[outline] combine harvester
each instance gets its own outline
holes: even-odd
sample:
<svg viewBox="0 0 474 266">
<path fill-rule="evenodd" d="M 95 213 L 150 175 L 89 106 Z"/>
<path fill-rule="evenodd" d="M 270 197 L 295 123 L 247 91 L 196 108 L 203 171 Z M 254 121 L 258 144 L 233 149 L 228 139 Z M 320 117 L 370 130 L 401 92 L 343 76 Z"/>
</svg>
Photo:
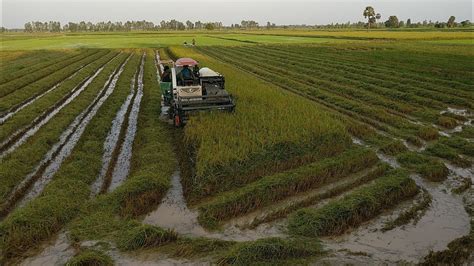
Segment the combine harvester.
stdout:
<svg viewBox="0 0 474 266">
<path fill-rule="evenodd" d="M 171 60 L 163 61 L 159 63 L 169 66 L 171 70 L 171 77 L 170 81 L 160 81 L 160 87 L 162 91 L 163 105 L 168 108 L 168 115 L 176 127 L 182 127 L 186 122 L 190 113 L 202 111 L 218 110 L 227 111 L 233 111 L 235 107 L 234 98 L 225 89 L 225 78 L 220 74 L 208 68 L 198 69 L 198 62 L 190 58 L 180 58 L 175 62 Z"/>
</svg>

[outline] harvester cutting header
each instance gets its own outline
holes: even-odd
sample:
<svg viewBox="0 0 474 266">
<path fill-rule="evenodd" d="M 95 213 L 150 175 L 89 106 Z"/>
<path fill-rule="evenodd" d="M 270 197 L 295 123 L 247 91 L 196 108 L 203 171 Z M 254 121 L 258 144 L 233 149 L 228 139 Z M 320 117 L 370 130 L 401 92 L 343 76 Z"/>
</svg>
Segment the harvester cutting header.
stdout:
<svg viewBox="0 0 474 266">
<path fill-rule="evenodd" d="M 170 60 L 159 62 L 164 65 L 160 87 L 162 91 L 164 106 L 169 107 L 168 114 L 170 118 L 174 120 L 174 125 L 178 127 L 185 124 L 189 114 L 193 112 L 213 110 L 233 111 L 235 104 L 233 98 L 225 89 L 225 78 L 219 73 L 207 68 L 203 68 L 199 69 L 198 62 L 190 58 L 180 58 L 175 62 Z"/>
</svg>

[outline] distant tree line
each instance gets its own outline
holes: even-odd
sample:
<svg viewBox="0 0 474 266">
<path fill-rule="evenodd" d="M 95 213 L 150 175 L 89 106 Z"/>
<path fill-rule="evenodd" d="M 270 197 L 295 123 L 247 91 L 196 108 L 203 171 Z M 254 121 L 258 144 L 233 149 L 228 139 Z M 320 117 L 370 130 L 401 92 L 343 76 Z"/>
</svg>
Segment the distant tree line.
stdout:
<svg viewBox="0 0 474 266">
<path fill-rule="evenodd" d="M 24 24 L 24 32 L 112 32 L 135 31 L 182 30 L 191 30 L 195 29 L 200 30 L 239 29 L 251 29 L 294 28 L 337 29 L 366 28 L 429 28 L 427 27 L 442 28 L 467 27 L 473 24 L 468 20 L 457 23 L 452 15 L 446 22 L 432 21 L 413 22 L 410 18 L 405 22 L 398 19 L 396 15 L 389 16 L 385 22 L 380 22 L 381 15 L 375 12 L 373 7 L 368 6 L 364 9 L 363 16 L 367 19 L 366 22 L 361 21 L 357 22 L 337 23 L 333 23 L 325 25 L 279 25 L 269 22 L 261 26 L 258 22 L 251 20 L 242 20 L 241 23 L 237 23 L 226 26 L 221 22 L 204 22 L 198 21 L 194 22 L 190 21 L 182 22 L 174 19 L 167 21 L 163 20 L 158 24 L 144 20 L 140 21 L 112 22 L 99 22 L 95 23 L 82 21 L 78 23 L 70 22 L 62 26 L 60 22 L 54 21 L 45 22 L 35 21 Z M 8 31 L 8 29 L 1 27 L 0 32 Z"/>
</svg>

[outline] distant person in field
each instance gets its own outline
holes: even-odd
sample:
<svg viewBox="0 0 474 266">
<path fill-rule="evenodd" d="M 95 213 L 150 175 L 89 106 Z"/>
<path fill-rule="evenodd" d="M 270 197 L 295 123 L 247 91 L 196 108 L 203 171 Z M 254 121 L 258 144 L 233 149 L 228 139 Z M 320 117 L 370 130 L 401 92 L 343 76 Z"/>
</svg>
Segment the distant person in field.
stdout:
<svg viewBox="0 0 474 266">
<path fill-rule="evenodd" d="M 185 82 L 185 81 L 194 80 L 195 76 L 194 78 L 193 70 L 192 72 L 188 65 L 184 65 L 183 68 L 180 73 L 179 76 L 182 85 L 183 84 L 184 86 Z"/>
<path fill-rule="evenodd" d="M 195 46 L 196 44 L 196 42 L 194 38 L 192 40 L 192 45 Z"/>
<path fill-rule="evenodd" d="M 164 70 L 161 76 L 161 80 L 164 82 L 171 82 L 171 71 L 169 66 L 164 66 Z"/>
</svg>

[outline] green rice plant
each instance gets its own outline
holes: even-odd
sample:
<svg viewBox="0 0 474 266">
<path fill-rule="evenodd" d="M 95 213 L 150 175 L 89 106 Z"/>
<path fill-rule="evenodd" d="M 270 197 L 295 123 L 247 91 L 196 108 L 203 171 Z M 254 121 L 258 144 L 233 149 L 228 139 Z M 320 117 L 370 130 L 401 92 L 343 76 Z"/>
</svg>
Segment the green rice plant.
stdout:
<svg viewBox="0 0 474 266">
<path fill-rule="evenodd" d="M 470 156 L 474 156 L 474 143 L 469 141 L 464 138 L 457 136 L 453 136 L 451 137 L 442 137 L 439 139 L 439 143 L 446 145 L 457 150 L 461 153 Z"/>
<path fill-rule="evenodd" d="M 108 255 L 98 250 L 86 249 L 87 250 L 82 250 L 72 258 L 66 263 L 66 266 L 110 266 L 114 265 L 112 258 Z"/>
<path fill-rule="evenodd" d="M 3 97 L 13 92 L 13 91 L 21 89 L 29 84 L 33 83 L 54 73 L 58 71 L 60 72 L 67 66 L 92 54 L 98 52 L 93 50 L 86 50 L 86 52 L 75 56 L 67 60 L 62 61 L 58 63 L 42 69 L 36 72 L 29 74 L 28 76 L 13 80 L 0 85 L 0 97 Z"/>
<path fill-rule="evenodd" d="M 120 243 L 120 235 L 127 230 L 132 230 L 141 224 L 133 219 L 154 209 L 161 201 L 170 186 L 169 178 L 176 169 L 176 162 L 171 144 L 169 143 L 170 137 L 167 126 L 159 120 L 160 104 L 160 93 L 156 77 L 156 70 L 153 64 L 153 51 L 147 51 L 144 72 L 144 94 L 142 99 L 141 108 L 138 119 L 138 125 L 136 137 L 134 142 L 130 174 L 123 184 L 110 193 L 101 195 L 85 204 L 81 209 L 81 216 L 72 222 L 69 229 L 74 240 L 78 241 L 92 239 L 106 238 Z M 133 75 L 134 68 L 129 75 Z M 130 84 L 128 79 L 125 84 Z"/>
<path fill-rule="evenodd" d="M 440 116 L 438 119 L 437 123 L 441 126 L 445 128 L 451 129 L 455 128 L 458 124 L 457 120 L 453 118 L 446 116 Z"/>
<path fill-rule="evenodd" d="M 474 138 L 474 126 L 470 125 L 465 125 L 462 127 L 462 131 L 458 132 L 456 132 L 452 135 L 464 138 Z"/>
<path fill-rule="evenodd" d="M 406 138 L 406 140 L 407 142 L 417 147 L 421 147 L 423 144 L 423 143 L 420 138 L 419 138 L 415 136 L 411 135 Z"/>
<path fill-rule="evenodd" d="M 389 155 L 394 156 L 400 153 L 407 151 L 407 149 L 401 140 L 395 140 L 383 146 L 379 149 L 382 153 Z"/>
<path fill-rule="evenodd" d="M 43 126 L 23 144 L 11 153 L 2 158 L 2 163 L 0 166 L 0 175 L 2 178 L 0 181 L 0 208 L 4 211 L 6 200 L 16 185 L 20 183 L 29 173 L 31 173 L 44 157 L 46 153 L 50 150 L 52 145 L 59 142 L 61 135 L 81 112 L 87 108 L 103 87 L 109 76 L 120 63 L 119 58 L 114 59 L 116 60 L 110 62 L 102 72 L 91 82 L 87 88 L 65 107 L 47 123 Z"/>
<path fill-rule="evenodd" d="M 403 200 L 412 197 L 419 191 L 413 179 L 409 178 L 407 172 L 396 170 L 387 175 L 377 179 L 372 183 L 364 187 L 358 189 L 341 199 L 336 199 L 317 209 L 311 208 L 302 209 L 289 216 L 288 225 L 289 232 L 294 235 L 309 236 L 315 237 L 329 235 L 340 234 L 352 227 L 355 227 L 379 214 L 384 210 L 394 206 Z"/>
<path fill-rule="evenodd" d="M 122 250 L 128 251 L 143 248 L 155 247 L 163 245 L 177 240 L 177 234 L 170 230 L 164 230 L 158 227 L 147 225 L 141 225 L 124 232 L 123 232 L 119 238 L 119 243 L 118 247 Z"/>
<path fill-rule="evenodd" d="M 271 64 L 260 65 L 255 61 L 250 62 L 242 57 L 231 59 L 228 55 L 222 59 L 232 64 L 239 66 L 243 69 L 264 78 L 266 80 L 284 88 L 287 88 L 291 91 L 296 90 L 304 94 L 316 99 L 323 104 L 327 105 L 329 103 L 335 106 L 337 111 L 341 109 L 345 112 L 354 112 L 360 115 L 376 120 L 373 124 L 377 126 L 380 122 L 398 128 L 404 128 L 410 130 L 415 130 L 416 126 L 406 122 L 400 117 L 392 115 L 385 109 L 369 106 L 362 102 L 356 101 L 334 93 L 334 89 L 328 91 L 325 89 L 326 85 L 316 88 L 314 82 L 305 83 L 304 79 L 293 77 L 294 73 L 282 76 L 282 73 L 289 72 L 283 69 L 272 67 Z M 205 50 L 201 49 L 217 58 L 221 59 L 221 53 L 211 53 L 209 48 Z M 259 60 L 264 62 L 264 59 Z"/>
<path fill-rule="evenodd" d="M 459 156 L 455 149 L 452 148 L 439 142 L 437 142 L 432 144 L 428 145 L 425 151 L 428 154 L 442 158 L 446 159 L 452 162 L 452 163 L 461 167 L 470 167 L 471 163 L 468 159 L 463 158 Z"/>
<path fill-rule="evenodd" d="M 65 101 L 67 96 L 71 94 L 71 90 L 82 82 L 98 70 L 102 66 L 108 62 L 112 57 L 116 55 L 115 53 L 110 53 L 91 63 L 90 65 L 78 72 L 76 76 L 64 82 L 63 84 L 36 101 L 32 104 L 24 108 L 0 126 L 1 129 L 0 134 L 0 141 L 4 141 L 20 129 L 22 129 L 29 125 L 43 113 L 49 113 Z M 5 100 L 5 106 L 10 106 L 12 102 L 10 100 L 16 101 L 19 99 L 14 97 Z M 26 91 L 24 95 L 30 92 Z M 69 71 L 66 68 L 65 71 Z M 36 86 L 40 84 L 35 84 Z"/>
<path fill-rule="evenodd" d="M 74 85 L 70 83 L 73 80 L 66 80 L 78 71 L 80 67 L 93 62 L 105 62 L 104 59 L 115 54 L 115 52 L 111 51 L 103 50 L 86 57 L 65 67 L 60 71 L 54 73 L 37 81 L 30 84 L 3 97 L 0 103 L 0 111 L 5 112 L 21 105 L 27 101 L 43 93 L 60 82 L 69 83 L 70 89 L 72 89 Z M 90 70 L 90 67 L 86 68 Z"/>
<path fill-rule="evenodd" d="M 229 250 L 229 249 L 237 244 L 233 241 L 227 241 L 213 238 L 197 237 L 179 237 L 177 241 L 169 244 L 159 249 L 159 251 L 169 254 L 174 257 L 187 258 L 193 258 L 207 256 L 213 256 Z"/>
<path fill-rule="evenodd" d="M 337 196 L 349 190 L 369 182 L 386 174 L 391 168 L 387 163 L 378 163 L 371 171 L 362 175 L 357 173 L 352 176 L 347 177 L 350 180 L 334 186 L 331 186 L 320 193 L 306 197 L 305 199 L 297 202 L 293 202 L 285 207 L 272 209 L 270 206 L 265 215 L 254 218 L 248 227 L 250 228 L 254 228 L 263 223 L 267 223 L 276 220 L 276 219 L 286 217 L 290 213 L 295 211 L 301 208 L 313 205 L 323 200 Z M 355 176 L 355 179 L 351 180 L 350 179 Z"/>
<path fill-rule="evenodd" d="M 396 157 L 398 162 L 404 167 L 411 170 L 415 171 L 423 177 L 431 181 L 437 182 L 445 180 L 449 172 L 449 171 L 443 163 L 436 159 L 427 155 L 414 152 L 407 152 L 400 154 Z"/>
<path fill-rule="evenodd" d="M 422 127 L 418 130 L 417 135 L 417 136 L 424 140 L 428 141 L 435 140 L 439 137 L 439 134 L 437 129 L 433 127 Z"/>
<path fill-rule="evenodd" d="M 191 117 L 184 130 L 186 147 L 192 151 L 195 159 L 195 177 L 184 177 L 183 183 L 186 194 L 192 201 L 217 192 L 231 189 L 255 180 L 262 176 L 293 168 L 322 157 L 337 155 L 351 145 L 351 140 L 341 124 L 309 101 L 278 89 L 250 75 L 209 58 L 193 50 L 180 47 L 171 47 L 170 52 L 173 57 L 191 57 L 197 60 L 204 66 L 208 66 L 217 70 L 225 75 L 227 83 L 227 89 L 236 96 L 237 106 L 235 112 L 231 114 L 217 112 L 201 114 Z"/>
<path fill-rule="evenodd" d="M 301 238 L 292 238 L 288 239 L 278 238 L 265 238 L 254 241 L 238 243 L 230 250 L 216 261 L 218 265 L 275 265 L 287 263 L 288 264 L 301 262 L 302 259 L 306 259 L 323 254 L 323 250 L 319 242 L 313 239 Z"/>
<path fill-rule="evenodd" d="M 43 51 L 46 55 L 44 56 L 40 56 L 36 53 L 28 63 L 28 65 L 22 64 L 16 67 L 12 67 L 10 66 L 5 69 L 0 70 L 3 74 L 0 78 L 0 85 L 10 81 L 33 73 L 37 71 L 73 57 L 84 51 L 78 51 L 74 50 L 70 51 L 62 50 L 64 51 L 53 51 L 49 52 Z M 11 63 L 14 64 L 16 60 Z"/>
<path fill-rule="evenodd" d="M 112 119 L 129 92 L 130 76 L 134 73 L 138 59 L 133 66 L 133 58 L 119 80 L 115 91 L 107 100 L 90 123 L 69 157 L 63 163 L 53 179 L 38 197 L 32 200 L 23 207 L 17 208 L 11 212 L 9 216 L 0 223 L 0 246 L 3 251 L 3 260 L 7 260 L 20 255 L 28 249 L 49 238 L 59 231 L 65 224 L 73 219 L 78 213 L 82 204 L 86 202 L 90 195 L 90 185 L 100 173 L 103 145 L 111 124 Z M 91 92 L 95 92 L 92 88 L 103 86 L 108 76 L 107 70 L 111 71 L 128 56 L 124 54 L 119 60 L 112 65 L 91 84 Z M 95 95 L 91 93 L 91 97 L 83 99 L 78 98 L 72 103 L 86 101 L 88 105 Z M 56 117 L 54 126 L 58 126 Z M 120 83 L 124 84 L 120 89 Z"/>
<path fill-rule="evenodd" d="M 291 170 L 264 177 L 244 187 L 220 194 L 199 206 L 199 214 L 198 219 L 201 224 L 208 228 L 216 228 L 220 221 L 243 214 L 261 207 L 269 205 L 276 201 L 287 197 L 339 179 L 350 174 L 357 172 L 373 165 L 379 160 L 373 151 L 361 148 L 348 151 L 337 157 L 329 158 Z"/>
</svg>

